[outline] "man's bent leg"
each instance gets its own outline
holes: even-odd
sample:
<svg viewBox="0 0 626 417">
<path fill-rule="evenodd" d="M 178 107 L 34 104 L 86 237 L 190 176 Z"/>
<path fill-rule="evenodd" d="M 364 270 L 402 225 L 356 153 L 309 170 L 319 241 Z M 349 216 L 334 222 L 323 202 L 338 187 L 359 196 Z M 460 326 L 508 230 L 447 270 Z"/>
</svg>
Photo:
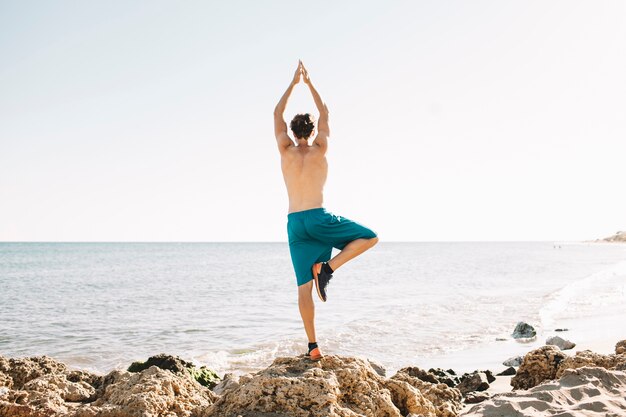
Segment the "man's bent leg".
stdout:
<svg viewBox="0 0 626 417">
<path fill-rule="evenodd" d="M 357 239 L 347 244 L 336 256 L 331 259 L 328 263 L 332 270 L 335 271 L 344 264 L 354 258 L 371 248 L 378 242 L 378 237 L 374 237 L 369 239 Z"/>
<path fill-rule="evenodd" d="M 312 291 L 313 281 L 310 281 L 302 285 L 298 286 L 298 303 L 300 312 L 309 343 L 316 342 L 315 326 L 314 321 L 314 314 L 315 310 L 312 295 Z"/>
</svg>

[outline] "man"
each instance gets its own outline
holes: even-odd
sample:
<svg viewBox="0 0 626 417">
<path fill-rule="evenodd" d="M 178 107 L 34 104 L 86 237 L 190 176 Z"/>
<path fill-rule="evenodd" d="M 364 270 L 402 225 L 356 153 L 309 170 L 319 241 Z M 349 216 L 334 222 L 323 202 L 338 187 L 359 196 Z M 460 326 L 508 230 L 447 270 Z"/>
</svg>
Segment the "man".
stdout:
<svg viewBox="0 0 626 417">
<path fill-rule="evenodd" d="M 307 71 L 300 60 L 298 67 L 290 84 L 274 110 L 275 134 L 279 151 L 281 155 L 281 167 L 289 198 L 288 231 L 290 253 L 298 284 L 298 302 L 300 312 L 308 339 L 308 354 L 311 359 L 318 360 L 323 357 L 316 341 L 312 289 L 314 281 L 319 298 L 325 302 L 327 298 L 327 287 L 335 271 L 344 264 L 372 247 L 379 241 L 375 232 L 351 220 L 333 214 L 323 209 L 323 189 L 327 176 L 328 167 L 326 153 L 330 135 L 329 124 L 329 110 L 312 84 Z M 289 136 L 283 114 L 293 89 L 302 79 L 308 87 L 320 114 L 315 138 L 315 119 L 309 114 L 299 114 L 294 117 L 290 126 L 295 138 L 295 143 Z M 331 258 L 332 247 L 341 250 L 338 254 Z M 309 145 L 309 139 L 314 137 L 313 143 Z"/>
</svg>

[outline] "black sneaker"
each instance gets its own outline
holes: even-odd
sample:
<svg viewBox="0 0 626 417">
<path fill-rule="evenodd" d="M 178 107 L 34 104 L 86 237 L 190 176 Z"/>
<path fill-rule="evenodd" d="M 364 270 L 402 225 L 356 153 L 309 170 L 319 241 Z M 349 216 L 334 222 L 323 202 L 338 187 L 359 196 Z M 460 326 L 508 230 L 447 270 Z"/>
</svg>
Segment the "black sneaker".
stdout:
<svg viewBox="0 0 626 417">
<path fill-rule="evenodd" d="M 313 264 L 312 271 L 318 295 L 323 302 L 326 302 L 327 300 L 326 290 L 329 283 L 332 278 L 332 274 L 330 274 L 324 271 L 324 268 L 322 268 L 322 263 Z"/>
</svg>

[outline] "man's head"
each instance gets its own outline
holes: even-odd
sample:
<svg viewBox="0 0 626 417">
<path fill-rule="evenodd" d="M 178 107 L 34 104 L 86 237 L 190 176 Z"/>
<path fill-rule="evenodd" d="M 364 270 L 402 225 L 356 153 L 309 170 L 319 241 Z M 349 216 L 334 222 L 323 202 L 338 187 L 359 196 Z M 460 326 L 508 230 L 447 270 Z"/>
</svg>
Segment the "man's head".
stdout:
<svg viewBox="0 0 626 417">
<path fill-rule="evenodd" d="M 292 120 L 290 126 L 293 133 L 297 139 L 308 139 L 312 134 L 315 127 L 315 120 L 313 116 L 308 113 L 304 114 L 297 114 Z"/>
</svg>

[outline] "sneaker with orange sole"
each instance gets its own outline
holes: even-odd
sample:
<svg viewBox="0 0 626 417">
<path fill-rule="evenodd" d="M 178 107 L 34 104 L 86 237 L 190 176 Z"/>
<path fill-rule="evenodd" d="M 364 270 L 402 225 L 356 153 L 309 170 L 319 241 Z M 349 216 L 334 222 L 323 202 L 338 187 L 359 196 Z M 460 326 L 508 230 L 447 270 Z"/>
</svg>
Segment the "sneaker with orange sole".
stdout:
<svg viewBox="0 0 626 417">
<path fill-rule="evenodd" d="M 316 347 L 309 351 L 308 355 L 311 360 L 317 361 L 323 358 L 323 356 L 319 348 L 320 347 Z"/>
<path fill-rule="evenodd" d="M 322 267 L 324 263 L 315 263 L 312 268 L 312 272 L 316 287 L 318 295 L 323 302 L 327 302 L 327 295 L 326 290 L 329 283 L 332 278 L 332 274 L 326 273 Z"/>
</svg>

